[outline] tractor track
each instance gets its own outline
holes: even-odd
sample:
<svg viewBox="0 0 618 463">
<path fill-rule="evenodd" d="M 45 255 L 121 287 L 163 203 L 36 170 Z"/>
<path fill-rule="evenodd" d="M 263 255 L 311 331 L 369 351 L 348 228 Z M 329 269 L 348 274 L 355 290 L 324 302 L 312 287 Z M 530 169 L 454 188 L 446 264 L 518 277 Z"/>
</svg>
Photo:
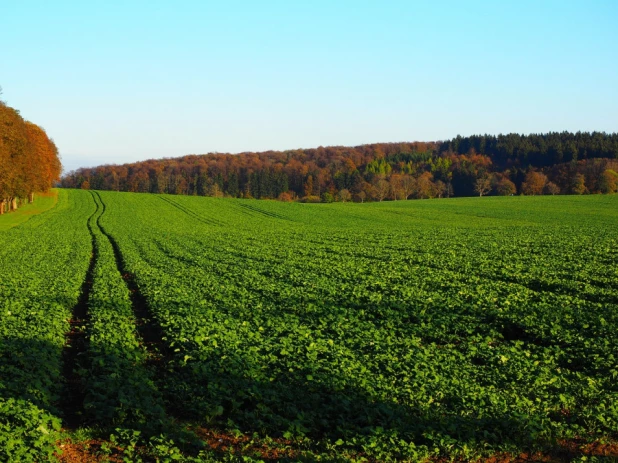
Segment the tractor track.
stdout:
<svg viewBox="0 0 618 463">
<path fill-rule="evenodd" d="M 86 335 L 86 326 L 89 320 L 88 307 L 90 296 L 92 290 L 94 269 L 97 259 L 97 249 L 95 236 L 92 227 L 92 220 L 101 211 L 95 200 L 96 210 L 88 217 L 87 226 L 91 239 L 92 252 L 85 278 L 82 284 L 77 304 L 71 309 L 70 329 L 65 334 L 65 344 L 62 352 L 63 374 L 65 389 L 59 404 L 61 409 L 65 428 L 73 430 L 80 426 L 82 419 L 83 405 L 85 392 L 83 388 L 83 384 L 78 372 L 79 362 L 88 349 L 88 339 Z"/>
<path fill-rule="evenodd" d="M 109 241 L 113 249 L 117 267 L 126 283 L 129 290 L 132 307 L 136 321 L 136 328 L 139 335 L 148 354 L 148 363 L 157 365 L 161 363 L 164 358 L 168 358 L 170 355 L 168 347 L 163 341 L 163 333 L 161 328 L 157 323 L 150 309 L 146 298 L 142 293 L 136 281 L 134 274 L 129 271 L 116 240 L 107 232 L 100 222 L 101 217 L 106 213 L 106 206 L 98 192 L 94 192 L 98 197 L 102 207 L 102 212 L 97 219 L 97 225 L 101 232 Z"/>
<path fill-rule="evenodd" d="M 183 212 L 194 219 L 199 221 L 207 225 L 214 226 L 221 226 L 225 225 L 220 221 L 215 219 L 208 219 L 201 216 L 190 209 L 170 199 L 163 196 L 157 196 L 162 200 Z"/>
</svg>

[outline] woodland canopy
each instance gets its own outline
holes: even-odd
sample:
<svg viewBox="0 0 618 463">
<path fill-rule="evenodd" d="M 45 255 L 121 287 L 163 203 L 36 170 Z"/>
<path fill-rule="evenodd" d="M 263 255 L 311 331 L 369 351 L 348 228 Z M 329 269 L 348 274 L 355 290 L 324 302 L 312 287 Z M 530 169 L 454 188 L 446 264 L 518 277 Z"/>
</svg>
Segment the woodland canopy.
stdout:
<svg viewBox="0 0 618 463">
<path fill-rule="evenodd" d="M 60 179 L 61 167 L 57 147 L 42 128 L 35 124 L 23 119 L 17 110 L 8 106 L 4 102 L 0 102 L 0 214 L 17 209 L 20 204 L 26 201 L 33 202 L 35 192 L 45 192 L 50 188 Z"/>
<path fill-rule="evenodd" d="M 618 183 L 618 135 L 600 132 L 554 133 L 543 134 L 476 135 L 439 142 L 385 143 L 346 147 L 339 146 L 255 153 L 190 155 L 182 157 L 79 169 L 64 176 L 61 183 L 63 187 L 121 191 L 308 201 L 313 202 L 384 200 L 482 195 L 614 193 Z"/>
</svg>

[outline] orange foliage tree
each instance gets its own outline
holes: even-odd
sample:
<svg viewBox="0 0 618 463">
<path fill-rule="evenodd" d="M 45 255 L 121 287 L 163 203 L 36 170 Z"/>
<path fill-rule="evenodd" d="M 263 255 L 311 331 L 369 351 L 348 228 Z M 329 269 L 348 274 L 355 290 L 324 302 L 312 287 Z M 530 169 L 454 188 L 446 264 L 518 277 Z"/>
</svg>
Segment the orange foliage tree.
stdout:
<svg viewBox="0 0 618 463">
<path fill-rule="evenodd" d="M 7 210 L 15 210 L 21 202 L 25 200 L 34 201 L 34 192 L 43 192 L 48 190 L 54 183 L 60 179 L 61 167 L 56 146 L 43 129 L 32 123 L 24 120 L 18 111 L 0 101 L 0 215 Z"/>
<path fill-rule="evenodd" d="M 86 181 L 94 189 L 208 196 L 221 196 L 289 200 L 288 192 L 295 199 L 311 202 L 347 198 L 346 189 L 354 201 L 424 198 L 494 194 L 507 195 L 518 193 L 538 194 L 576 193 L 583 189 L 573 183 L 580 173 L 584 182 L 583 192 L 614 192 L 614 177 L 606 170 L 618 170 L 618 134 L 563 134 L 468 138 L 459 137 L 449 142 L 432 142 L 380 143 L 346 147 L 336 146 L 281 151 L 247 152 L 233 155 L 216 153 L 146 161 L 122 165 L 106 165 L 69 172 L 62 180 L 62 187 L 79 188 Z M 573 153 L 563 158 L 559 156 L 561 140 L 566 141 L 577 138 L 578 161 Z M 526 151 L 526 140 L 534 142 L 534 151 Z M 552 141 L 545 149 L 543 140 Z"/>
<path fill-rule="evenodd" d="M 526 195 L 539 195 L 543 193 L 544 188 L 548 181 L 547 176 L 539 172 L 531 171 L 526 174 L 525 180 L 522 185 L 522 192 Z"/>
</svg>

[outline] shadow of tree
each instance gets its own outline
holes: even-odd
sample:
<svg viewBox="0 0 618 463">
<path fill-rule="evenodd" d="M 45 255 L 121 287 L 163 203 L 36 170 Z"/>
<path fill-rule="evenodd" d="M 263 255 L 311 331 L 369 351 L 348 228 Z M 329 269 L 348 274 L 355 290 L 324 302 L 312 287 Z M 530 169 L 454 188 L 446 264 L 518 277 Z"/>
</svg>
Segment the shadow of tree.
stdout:
<svg viewBox="0 0 618 463">
<path fill-rule="evenodd" d="M 274 437 L 304 436 L 313 440 L 318 448 L 341 440 L 346 448 L 368 455 L 379 460 L 386 458 L 415 458 L 424 453 L 440 453 L 450 456 L 467 448 L 476 450 L 537 449 L 550 444 L 550 437 L 546 433 L 546 416 L 517 414 L 480 417 L 460 414 L 447 408 L 415 408 L 386 399 L 377 399 L 360 388 L 350 387 L 337 390 L 318 380 L 303 381 L 298 378 L 306 374 L 279 377 L 272 381 L 264 381 L 250 377 L 252 368 L 244 368 L 247 358 L 227 358 L 224 362 L 188 361 L 177 358 L 165 378 L 159 378 L 158 385 L 164 392 L 168 405 L 177 415 L 205 426 L 239 430 L 243 433 Z"/>
<path fill-rule="evenodd" d="M 134 374 L 135 366 L 125 355 L 112 351 L 104 353 L 110 363 L 123 366 L 103 381 L 100 391 L 107 394 L 106 403 L 100 407 L 124 411 L 117 415 L 91 415 L 93 424 L 109 430 L 118 427 L 137 430 L 147 436 L 160 433 L 173 437 L 177 443 L 186 442 L 189 452 L 191 438 L 186 432 L 183 436 L 175 422 L 164 417 L 157 401 L 150 401 L 161 391 L 166 401 L 166 409 L 173 415 L 206 427 L 240 431 L 248 435 L 256 434 L 265 437 L 305 436 L 313 440 L 316 450 L 320 451 L 341 439 L 340 448 L 380 461 L 387 459 L 413 459 L 428 452 L 451 456 L 466 449 L 483 449 L 489 452 L 508 449 L 529 450 L 551 447 L 554 443 L 546 433 L 547 417 L 539 415 L 507 414 L 477 417 L 445 408 L 414 408 L 386 397 L 378 398 L 357 387 L 335 388 L 328 384 L 328 378 L 307 380 L 307 372 L 279 376 L 270 382 L 252 375 L 258 366 L 250 364 L 247 356 L 232 356 L 215 361 L 211 359 L 184 359 L 178 354 L 150 375 Z M 59 397 L 63 392 L 59 364 L 63 347 L 23 336 L 0 338 L 0 451 L 0 461 L 29 461 L 25 455 L 31 454 L 34 461 L 43 460 L 54 451 L 60 422 Z M 17 442 L 9 454 L 3 439 Z"/>
<path fill-rule="evenodd" d="M 146 443 L 150 437 L 156 436 L 165 442 L 172 440 L 183 450 L 195 453 L 200 445 L 195 436 L 166 416 L 160 395 L 153 380 L 154 372 L 139 361 L 133 352 L 98 348 L 95 342 L 94 349 L 81 352 L 74 364 L 63 369 L 63 347 L 45 340 L 29 338 L 26 334 L 22 337 L 0 337 L 0 461 L 54 461 L 51 456 L 56 451 L 61 429 L 74 419 L 73 413 L 79 413 L 79 425 L 70 430 L 74 431 L 81 427 L 90 428 L 89 434 L 107 440 L 118 428 L 138 432 L 140 442 Z M 80 394 L 74 394 L 73 387 L 67 387 L 67 379 L 64 375 L 68 370 L 76 371 L 79 384 Z M 66 394 L 71 394 L 71 400 L 83 400 L 83 403 L 72 403 L 67 411 Z"/>
</svg>

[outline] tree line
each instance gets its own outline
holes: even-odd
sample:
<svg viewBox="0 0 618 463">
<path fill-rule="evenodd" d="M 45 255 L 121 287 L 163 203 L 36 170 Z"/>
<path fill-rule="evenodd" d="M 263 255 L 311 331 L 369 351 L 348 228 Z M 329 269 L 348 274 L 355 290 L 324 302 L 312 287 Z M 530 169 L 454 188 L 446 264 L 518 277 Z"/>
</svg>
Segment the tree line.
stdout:
<svg viewBox="0 0 618 463">
<path fill-rule="evenodd" d="M 56 181 L 60 180 L 61 167 L 57 147 L 42 128 L 31 122 L 24 120 L 17 110 L 0 101 L 0 215 L 15 210 L 24 202 L 33 202 L 35 193 L 48 191 Z"/>
<path fill-rule="evenodd" d="M 441 142 L 385 143 L 346 147 L 337 146 L 283 151 L 247 152 L 234 155 L 215 153 L 79 169 L 68 173 L 61 180 L 62 187 L 140 192 L 306 201 L 310 202 L 402 200 L 406 199 L 481 195 L 616 193 L 618 179 L 618 134 L 561 132 L 536 135 L 482 135 L 456 138 Z"/>
</svg>

